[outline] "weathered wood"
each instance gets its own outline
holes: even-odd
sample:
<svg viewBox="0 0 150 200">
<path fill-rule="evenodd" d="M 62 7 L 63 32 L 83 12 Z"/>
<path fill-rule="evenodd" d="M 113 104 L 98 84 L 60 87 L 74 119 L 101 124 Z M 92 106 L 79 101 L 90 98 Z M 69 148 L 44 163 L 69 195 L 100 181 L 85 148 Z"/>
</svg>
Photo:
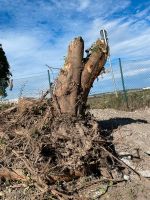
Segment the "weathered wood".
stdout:
<svg viewBox="0 0 150 200">
<path fill-rule="evenodd" d="M 60 113 L 67 113 L 72 115 L 83 114 L 85 109 L 84 109 L 86 104 L 88 95 L 91 88 L 95 79 L 98 77 L 106 61 L 108 52 L 108 48 L 104 42 L 103 40 L 97 40 L 95 44 L 90 48 L 90 54 L 87 58 L 83 58 L 84 46 L 84 42 L 82 38 L 78 37 L 73 40 L 70 44 L 68 48 L 68 54 L 65 60 L 65 63 L 63 69 L 61 69 L 60 73 L 57 79 L 55 87 L 53 94 L 54 107 L 56 107 L 56 110 L 60 109 Z"/>
<path fill-rule="evenodd" d="M 54 91 L 54 95 L 57 99 L 57 101 L 60 107 L 61 113 L 69 113 L 75 115 L 76 115 L 77 111 L 77 106 L 78 96 L 80 88 L 81 82 L 81 74 L 83 66 L 82 59 L 83 59 L 84 43 L 82 38 L 80 37 L 76 38 L 71 42 L 68 49 L 68 55 L 65 61 L 65 63 L 64 67 L 61 71 L 56 83 L 56 86 Z"/>
<path fill-rule="evenodd" d="M 86 101 L 87 103 L 87 98 L 94 81 L 99 75 L 101 72 L 104 66 L 107 59 L 108 50 L 106 45 L 105 44 L 103 40 L 97 40 L 95 44 L 91 48 L 91 54 L 88 61 L 86 63 L 84 67 L 84 69 L 82 73 L 81 79 L 82 95 L 82 105 L 80 108 L 80 114 L 82 113 L 85 107 Z"/>
</svg>

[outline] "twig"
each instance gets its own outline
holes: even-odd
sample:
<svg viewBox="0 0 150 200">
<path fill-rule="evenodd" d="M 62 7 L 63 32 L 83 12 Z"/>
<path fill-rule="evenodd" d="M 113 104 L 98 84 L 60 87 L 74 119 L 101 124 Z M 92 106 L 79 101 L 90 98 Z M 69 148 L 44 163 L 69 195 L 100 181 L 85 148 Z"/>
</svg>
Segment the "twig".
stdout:
<svg viewBox="0 0 150 200">
<path fill-rule="evenodd" d="M 34 183 L 34 187 L 35 186 L 43 193 L 47 192 L 48 191 L 48 187 L 45 183 L 45 187 L 41 187 L 38 183 Z"/>
<path fill-rule="evenodd" d="M 57 99 L 56 95 L 53 95 L 53 98 L 56 104 L 58 112 L 59 112 L 60 115 L 61 113 L 61 111 L 60 106 Z"/>
<path fill-rule="evenodd" d="M 73 196 L 65 194 L 54 189 L 53 190 L 52 188 L 51 193 L 59 198 L 59 200 L 66 200 L 72 198 L 73 198 Z"/>
<path fill-rule="evenodd" d="M 42 193 L 46 192 L 48 188 L 47 184 L 45 184 L 37 174 L 37 172 L 32 168 L 34 167 L 31 167 L 27 160 L 26 160 L 19 155 L 15 150 L 12 150 L 13 153 L 19 158 L 23 161 L 26 167 L 30 172 L 32 175 L 32 180 L 36 181 L 38 183 L 34 183 L 34 184 Z"/>
<path fill-rule="evenodd" d="M 17 106 L 13 106 L 13 107 L 7 109 L 7 110 L 0 112 L 0 114 L 4 114 L 2 115 L 7 114 L 8 114 L 13 111 L 16 111 L 17 110 Z"/>
<path fill-rule="evenodd" d="M 49 92 L 49 90 L 48 90 L 42 95 L 41 100 L 42 102 L 48 94 Z"/>
<path fill-rule="evenodd" d="M 100 148 L 101 148 L 105 151 L 116 160 L 120 163 L 124 165 L 126 167 L 127 167 L 140 177 L 141 180 L 141 175 L 135 170 L 124 162 L 115 156 L 110 152 L 108 150 L 101 146 Z"/>
<path fill-rule="evenodd" d="M 24 163 L 26 167 L 30 172 L 30 173 L 35 175 L 36 174 L 37 174 L 33 168 L 32 168 L 28 162 L 28 161 L 23 158 L 14 150 L 12 150 L 12 153 L 22 160 Z"/>
<path fill-rule="evenodd" d="M 10 185 L 9 187 L 14 189 L 19 188 L 23 188 L 21 187 L 25 188 L 28 186 L 25 184 L 17 184 L 15 185 Z"/>
<path fill-rule="evenodd" d="M 28 181 L 28 179 L 24 176 L 20 175 L 14 171 L 12 171 L 4 167 L 0 169 L 0 177 L 8 178 L 9 179 L 13 180 Z"/>
<path fill-rule="evenodd" d="M 117 183 L 122 182 L 127 180 L 121 179 L 109 179 L 103 178 L 105 179 L 102 179 L 91 181 L 87 184 L 86 185 L 81 187 L 77 189 L 77 191 L 82 190 L 86 188 L 91 186 L 92 185 L 98 184 L 102 182 L 111 181 L 114 183 Z"/>
</svg>

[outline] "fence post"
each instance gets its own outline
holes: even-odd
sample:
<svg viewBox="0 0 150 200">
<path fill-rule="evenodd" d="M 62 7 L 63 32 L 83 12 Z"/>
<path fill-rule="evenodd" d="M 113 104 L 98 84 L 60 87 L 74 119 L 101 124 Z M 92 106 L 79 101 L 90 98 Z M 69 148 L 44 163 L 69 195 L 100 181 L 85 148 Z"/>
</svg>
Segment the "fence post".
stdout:
<svg viewBox="0 0 150 200">
<path fill-rule="evenodd" d="M 126 103 L 127 108 L 129 108 L 128 101 L 127 93 L 126 90 L 125 86 L 123 73 L 121 60 L 119 57 L 119 64 L 121 76 L 122 84 L 124 95 L 124 99 Z"/>
<path fill-rule="evenodd" d="M 108 59 L 111 71 L 112 75 L 112 79 L 114 87 L 114 91 L 117 98 L 118 98 L 117 88 L 114 74 L 112 65 L 110 52 L 110 48 L 109 47 L 108 55 Z M 101 29 L 103 30 L 100 30 L 100 34 L 102 39 L 104 40 L 107 47 L 109 46 L 108 42 L 107 31 L 105 29 Z"/>
</svg>

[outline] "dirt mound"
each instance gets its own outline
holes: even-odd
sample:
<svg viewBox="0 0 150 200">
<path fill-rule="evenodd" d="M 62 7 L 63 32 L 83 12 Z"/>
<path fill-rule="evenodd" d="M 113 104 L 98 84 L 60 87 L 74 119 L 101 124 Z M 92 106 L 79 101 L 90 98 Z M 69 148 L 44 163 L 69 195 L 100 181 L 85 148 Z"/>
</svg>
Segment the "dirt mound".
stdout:
<svg viewBox="0 0 150 200">
<path fill-rule="evenodd" d="M 63 115 L 56 116 L 53 108 L 49 106 L 49 102 L 45 101 L 38 101 L 35 103 L 23 103 L 23 106 L 19 106 L 19 108 L 13 108 L 0 114 L 0 119 L 3 126 L 0 137 L 1 144 L 0 148 L 1 166 L 0 170 L 1 184 L 1 188 L 4 192 L 3 196 L 8 199 L 12 199 L 12 193 L 18 199 L 86 199 L 97 198 L 106 192 L 108 187 L 117 182 L 124 181 L 123 176 L 123 170 L 125 169 L 125 165 L 118 157 L 114 149 L 114 147 L 107 134 L 102 133 L 96 120 L 88 113 L 84 118 L 80 117 L 74 117 Z M 8 192 L 8 185 L 11 192 L 11 196 Z M 19 183 L 15 184 L 17 180 Z"/>
</svg>

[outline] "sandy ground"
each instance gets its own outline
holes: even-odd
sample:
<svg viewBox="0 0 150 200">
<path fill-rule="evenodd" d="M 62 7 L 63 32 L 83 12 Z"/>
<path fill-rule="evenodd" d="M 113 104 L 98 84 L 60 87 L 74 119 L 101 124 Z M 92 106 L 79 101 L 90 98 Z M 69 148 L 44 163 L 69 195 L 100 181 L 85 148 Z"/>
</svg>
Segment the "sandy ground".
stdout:
<svg viewBox="0 0 150 200">
<path fill-rule="evenodd" d="M 111 109 L 107 109 L 103 110 L 97 109 L 91 110 L 91 112 L 96 118 L 100 123 L 102 131 L 109 132 L 110 136 L 113 141 L 115 145 L 116 152 L 120 155 L 122 155 L 122 160 L 127 164 L 137 171 L 142 176 L 142 180 L 139 179 L 138 176 L 132 173 L 126 177 L 130 180 L 126 183 L 123 183 L 114 187 L 110 188 L 108 192 L 102 198 L 103 200 L 107 199 L 116 200 L 132 200 L 136 199 L 141 200 L 146 200 L 150 199 L 150 109 L 148 108 L 144 110 L 139 110 L 132 112 L 118 111 Z"/>
</svg>

